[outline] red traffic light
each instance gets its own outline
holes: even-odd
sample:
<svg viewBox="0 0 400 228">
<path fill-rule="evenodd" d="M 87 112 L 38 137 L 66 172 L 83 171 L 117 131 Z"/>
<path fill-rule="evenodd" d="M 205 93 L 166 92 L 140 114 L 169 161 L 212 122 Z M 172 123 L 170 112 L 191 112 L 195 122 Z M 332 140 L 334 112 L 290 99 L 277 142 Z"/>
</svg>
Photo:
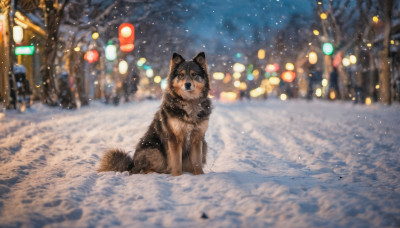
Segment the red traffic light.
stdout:
<svg viewBox="0 0 400 228">
<path fill-rule="evenodd" d="M 87 62 L 92 63 L 96 62 L 98 60 L 99 56 L 99 54 L 97 50 L 90 50 L 86 52 L 84 56 L 84 58 Z"/>
<path fill-rule="evenodd" d="M 133 25 L 128 23 L 124 23 L 119 26 L 119 37 L 120 47 L 121 51 L 125 52 L 129 52 L 133 50 L 134 48 L 135 31 Z"/>
</svg>

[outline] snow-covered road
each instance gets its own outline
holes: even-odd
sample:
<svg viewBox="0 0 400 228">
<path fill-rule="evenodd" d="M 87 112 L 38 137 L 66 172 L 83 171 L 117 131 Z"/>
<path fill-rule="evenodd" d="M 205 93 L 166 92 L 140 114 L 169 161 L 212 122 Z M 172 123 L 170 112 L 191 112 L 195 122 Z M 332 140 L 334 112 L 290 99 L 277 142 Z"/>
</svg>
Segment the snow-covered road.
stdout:
<svg viewBox="0 0 400 228">
<path fill-rule="evenodd" d="M 6 119 L 0 119 L 0 227 L 108 227 L 112 226 L 131 227 L 400 227 L 400 106 L 355 106 L 349 103 L 312 102 L 300 101 L 281 102 L 272 100 L 266 102 L 216 103 L 206 136 L 209 146 L 208 160 L 205 170 L 206 174 L 198 176 L 187 174 L 177 177 L 159 174 L 137 175 L 130 176 L 126 173 L 95 173 L 103 151 L 108 148 L 119 147 L 131 152 L 146 129 L 159 105 L 159 100 L 127 104 L 116 107 L 96 103 L 76 111 L 57 110 L 36 104 L 33 109 L 21 115 L 8 110 Z"/>
</svg>

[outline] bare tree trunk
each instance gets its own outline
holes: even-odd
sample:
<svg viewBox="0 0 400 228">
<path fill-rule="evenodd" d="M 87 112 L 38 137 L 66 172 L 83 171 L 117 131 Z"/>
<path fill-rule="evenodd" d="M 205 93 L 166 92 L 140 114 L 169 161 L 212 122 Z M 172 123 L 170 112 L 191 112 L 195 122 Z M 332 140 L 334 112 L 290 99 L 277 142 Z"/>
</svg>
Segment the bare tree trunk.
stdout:
<svg viewBox="0 0 400 228">
<path fill-rule="evenodd" d="M 382 103 L 390 105 L 391 103 L 391 99 L 390 76 L 390 65 L 388 57 L 389 57 L 390 39 L 391 30 L 392 22 L 392 14 L 393 0 L 383 0 L 384 15 L 384 19 L 383 42 L 383 48 L 381 52 L 380 50 L 379 57 L 379 61 L 381 69 L 379 76 L 380 84 L 380 90 L 379 99 Z"/>
<path fill-rule="evenodd" d="M 16 0 L 12 0 L 10 6 L 7 16 L 8 16 L 8 34 L 9 32 L 8 41 L 8 54 L 9 54 L 8 58 L 9 62 L 8 67 L 8 77 L 11 76 L 11 81 L 13 85 L 9 85 L 10 89 L 10 93 L 12 96 L 14 108 L 16 108 L 17 102 L 16 100 L 18 96 L 18 91 L 15 77 L 14 72 L 14 64 L 16 60 L 14 52 L 15 48 L 15 44 L 13 38 L 13 30 L 14 24 L 15 10 Z"/>
<path fill-rule="evenodd" d="M 58 33 L 60 25 L 61 20 L 63 15 L 64 8 L 68 0 L 64 0 L 61 7 L 58 9 L 54 9 L 53 1 L 47 0 L 45 2 L 46 7 L 45 12 L 45 21 L 47 33 L 45 50 L 44 53 L 44 63 L 42 71 L 42 76 L 43 86 L 42 90 L 43 94 L 43 102 L 49 105 L 57 105 L 58 99 L 56 91 L 55 76 L 55 62 L 57 51 Z"/>
</svg>

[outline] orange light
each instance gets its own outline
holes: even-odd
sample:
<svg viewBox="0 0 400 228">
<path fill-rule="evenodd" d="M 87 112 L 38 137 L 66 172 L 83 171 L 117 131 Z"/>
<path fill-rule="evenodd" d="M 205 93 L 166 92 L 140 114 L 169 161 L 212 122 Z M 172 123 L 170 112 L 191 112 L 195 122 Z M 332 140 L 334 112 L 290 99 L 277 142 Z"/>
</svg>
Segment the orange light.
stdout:
<svg viewBox="0 0 400 228">
<path fill-rule="evenodd" d="M 283 81 L 291 83 L 289 82 L 292 82 L 294 80 L 296 75 L 295 72 L 291 71 L 286 71 L 282 73 L 281 77 Z"/>
<path fill-rule="evenodd" d="M 133 25 L 128 23 L 124 23 L 119 26 L 119 37 L 120 47 L 121 51 L 125 52 L 129 52 L 133 50 L 134 48 L 134 43 L 133 45 L 135 38 L 135 30 Z"/>
</svg>

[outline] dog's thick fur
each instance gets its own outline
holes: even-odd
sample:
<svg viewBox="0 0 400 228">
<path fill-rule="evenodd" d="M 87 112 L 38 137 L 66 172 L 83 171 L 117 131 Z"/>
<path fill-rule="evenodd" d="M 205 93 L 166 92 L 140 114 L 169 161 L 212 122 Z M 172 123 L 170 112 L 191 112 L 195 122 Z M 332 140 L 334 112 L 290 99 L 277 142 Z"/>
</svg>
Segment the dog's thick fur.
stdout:
<svg viewBox="0 0 400 228">
<path fill-rule="evenodd" d="M 207 148 L 207 144 L 204 137 L 208 126 L 209 117 L 211 113 L 211 102 L 208 97 L 208 93 L 210 89 L 210 80 L 204 51 L 200 53 L 190 61 L 185 61 L 181 55 L 174 53 L 171 61 L 170 70 L 168 77 L 168 85 L 164 95 L 162 103 L 147 131 L 137 144 L 135 153 L 132 160 L 124 151 L 117 149 L 113 149 L 106 152 L 100 163 L 99 172 L 108 171 L 127 171 L 131 174 L 156 172 L 159 173 L 170 173 L 175 176 L 181 175 L 183 171 L 195 174 L 203 174 L 203 165 L 206 161 Z"/>
</svg>

